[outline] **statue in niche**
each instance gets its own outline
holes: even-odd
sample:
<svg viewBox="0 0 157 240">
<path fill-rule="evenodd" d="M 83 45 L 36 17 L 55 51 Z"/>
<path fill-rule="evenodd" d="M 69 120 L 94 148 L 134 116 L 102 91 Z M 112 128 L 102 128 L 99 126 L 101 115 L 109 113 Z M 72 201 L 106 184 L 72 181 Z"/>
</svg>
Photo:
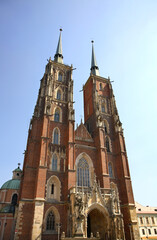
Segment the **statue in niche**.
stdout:
<svg viewBox="0 0 157 240">
<path fill-rule="evenodd" d="M 119 212 L 118 207 L 118 201 L 116 199 L 114 202 L 115 210 L 115 212 L 118 213 Z"/>
<path fill-rule="evenodd" d="M 69 104 L 69 118 L 70 120 L 74 120 L 74 112 L 73 105 L 71 104 Z"/>
<path fill-rule="evenodd" d="M 101 115 L 99 115 L 97 119 L 98 119 L 98 126 L 101 127 L 103 126 L 103 120 Z"/>
<path fill-rule="evenodd" d="M 50 105 L 47 105 L 46 110 L 46 114 L 49 115 L 50 115 Z"/>
<path fill-rule="evenodd" d="M 116 189 L 113 188 L 112 191 L 112 197 L 113 201 L 112 202 L 113 212 L 115 213 L 119 213 L 119 208 L 118 204 L 119 200 L 118 191 L 117 193 Z"/>
<path fill-rule="evenodd" d="M 75 208 L 76 219 L 79 219 L 83 217 L 83 203 L 82 196 L 78 194 L 76 194 L 75 199 L 75 206 L 74 204 Z"/>
</svg>

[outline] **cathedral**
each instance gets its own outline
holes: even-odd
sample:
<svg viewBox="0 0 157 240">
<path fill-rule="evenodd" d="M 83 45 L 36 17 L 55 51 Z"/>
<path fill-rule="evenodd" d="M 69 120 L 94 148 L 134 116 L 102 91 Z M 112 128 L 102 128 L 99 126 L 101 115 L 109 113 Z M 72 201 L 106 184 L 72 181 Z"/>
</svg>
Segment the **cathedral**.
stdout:
<svg viewBox="0 0 157 240">
<path fill-rule="evenodd" d="M 122 124 L 119 117 L 111 82 L 109 78 L 105 78 L 100 76 L 94 50 L 94 44 L 92 41 L 92 54 L 90 75 L 83 87 L 84 103 L 84 123 L 81 121 L 80 125 L 75 128 L 75 111 L 73 107 L 73 66 L 63 64 L 61 30 L 54 60 L 49 59 L 45 68 L 45 72 L 42 78 L 36 104 L 34 109 L 34 113 L 30 122 L 26 149 L 24 157 L 23 171 L 19 166 L 13 172 L 13 178 L 2 185 L 0 192 L 0 240 L 60 240 L 70 240 L 72 239 L 83 240 L 88 238 L 100 240 L 140 240 L 137 219 L 135 205 L 123 132 Z"/>
</svg>

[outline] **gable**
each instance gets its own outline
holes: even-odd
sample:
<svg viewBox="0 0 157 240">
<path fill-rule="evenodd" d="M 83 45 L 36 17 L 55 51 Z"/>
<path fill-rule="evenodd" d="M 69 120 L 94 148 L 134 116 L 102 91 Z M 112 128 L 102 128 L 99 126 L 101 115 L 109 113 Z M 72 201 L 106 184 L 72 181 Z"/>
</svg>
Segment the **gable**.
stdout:
<svg viewBox="0 0 157 240">
<path fill-rule="evenodd" d="M 81 140 L 91 142 L 93 142 L 93 140 L 90 134 L 82 122 L 77 128 L 75 131 L 75 139 L 77 140 Z"/>
</svg>

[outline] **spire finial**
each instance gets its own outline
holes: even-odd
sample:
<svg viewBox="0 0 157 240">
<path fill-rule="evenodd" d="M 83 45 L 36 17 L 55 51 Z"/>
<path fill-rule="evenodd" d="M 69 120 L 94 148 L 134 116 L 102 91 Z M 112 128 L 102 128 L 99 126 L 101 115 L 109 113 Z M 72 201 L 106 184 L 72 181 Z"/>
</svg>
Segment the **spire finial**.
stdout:
<svg viewBox="0 0 157 240">
<path fill-rule="evenodd" d="M 91 74 L 99 76 L 99 69 L 97 65 L 96 59 L 94 51 L 94 40 L 91 41 L 92 45 L 92 53 L 91 64 L 91 68 L 90 71 L 91 69 Z"/>
<path fill-rule="evenodd" d="M 62 30 L 63 31 L 61 27 L 60 29 L 60 34 L 58 43 L 55 56 L 54 57 L 54 61 L 57 62 L 64 64 L 63 63 L 62 47 L 61 34 Z"/>
</svg>

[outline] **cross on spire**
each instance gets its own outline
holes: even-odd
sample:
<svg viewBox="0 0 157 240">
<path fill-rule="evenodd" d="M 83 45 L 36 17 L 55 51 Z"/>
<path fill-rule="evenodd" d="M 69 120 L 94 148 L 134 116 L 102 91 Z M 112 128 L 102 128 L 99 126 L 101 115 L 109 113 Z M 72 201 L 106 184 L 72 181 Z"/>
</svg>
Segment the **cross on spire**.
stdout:
<svg viewBox="0 0 157 240">
<path fill-rule="evenodd" d="M 91 43 L 92 41 L 92 54 L 91 63 L 91 67 L 90 71 L 91 69 L 91 74 L 99 76 L 100 74 L 99 73 L 99 69 L 97 65 L 96 59 L 94 51 L 94 42 L 92 39 Z"/>
</svg>

